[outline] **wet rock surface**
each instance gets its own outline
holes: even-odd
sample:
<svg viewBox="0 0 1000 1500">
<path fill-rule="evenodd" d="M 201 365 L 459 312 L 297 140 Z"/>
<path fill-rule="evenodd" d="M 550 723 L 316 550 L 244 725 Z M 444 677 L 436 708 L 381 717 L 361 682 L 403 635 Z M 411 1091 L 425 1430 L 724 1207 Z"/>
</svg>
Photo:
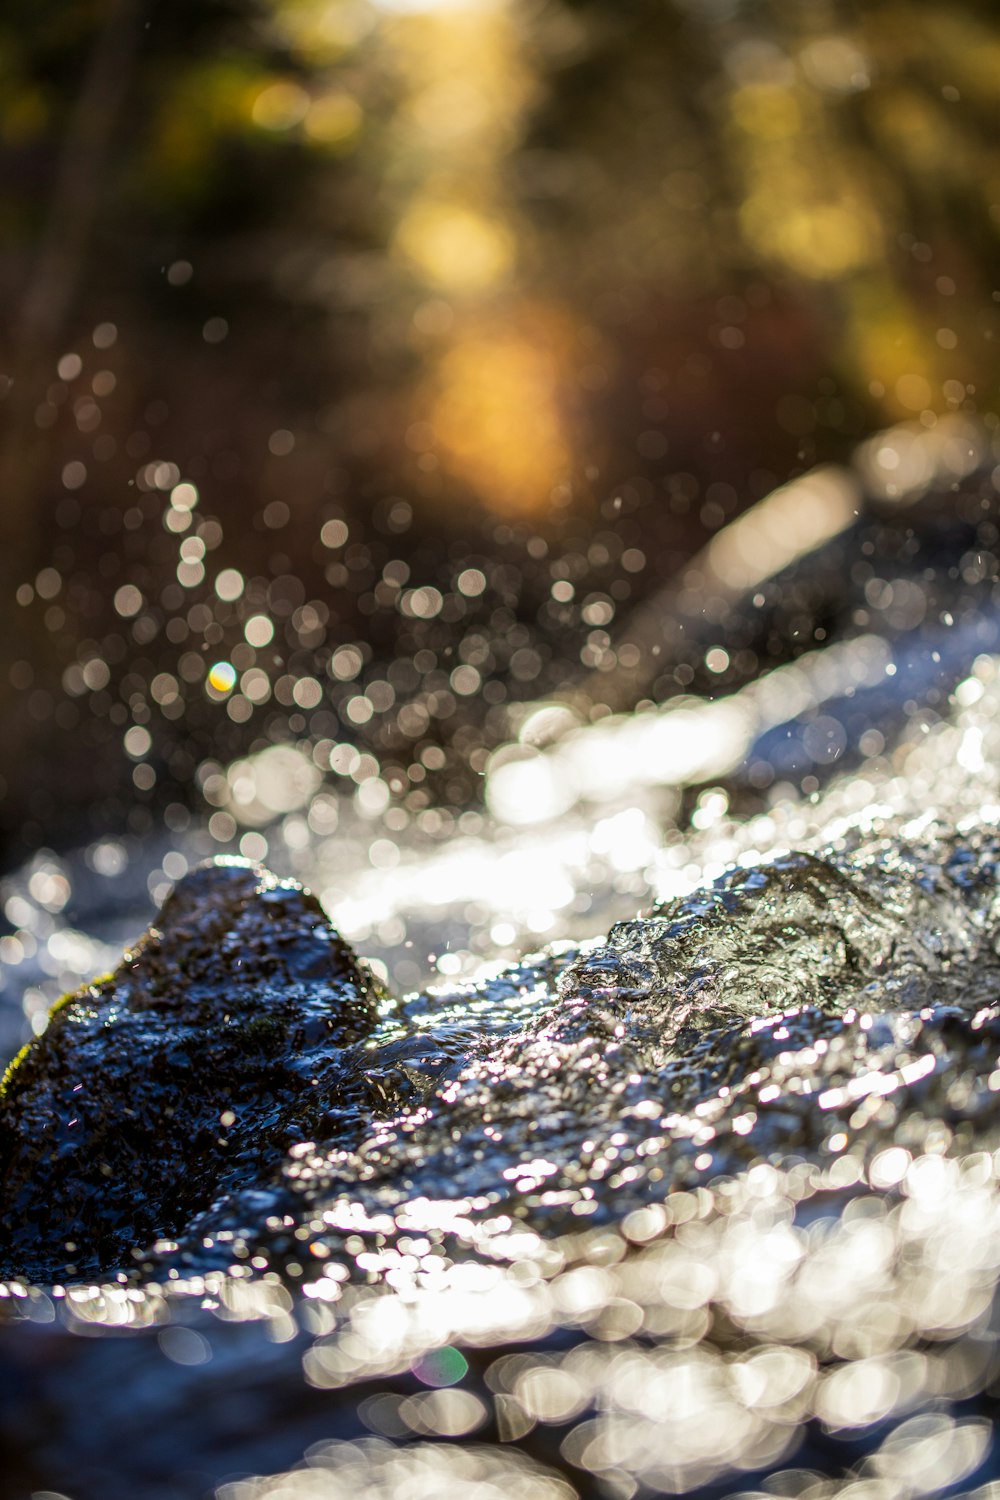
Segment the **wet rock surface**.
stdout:
<svg viewBox="0 0 1000 1500">
<path fill-rule="evenodd" d="M 69 999 L 10 1075 L 4 1097 L 6 1223 L 9 1327 L 0 1331 L 0 1374 L 11 1386 L 0 1451 L 12 1466 L 38 1451 L 50 1401 L 68 1434 L 23 1481 L 23 1492 L 54 1486 L 77 1500 L 122 1495 L 314 1500 L 357 1487 L 390 1496 L 469 1485 L 569 1500 L 683 1492 L 721 1495 L 762 1485 L 827 1497 L 872 1476 L 886 1500 L 907 1500 L 994 1475 L 989 1423 L 997 1355 L 990 1314 L 1000 1263 L 1000 908 L 996 819 L 989 807 L 957 828 L 922 818 L 845 830 L 815 847 L 740 866 L 581 947 L 560 943 L 480 980 L 390 1001 L 302 889 L 244 864 L 215 864 L 186 877 L 118 973 Z M 83 1393 L 90 1371 L 106 1392 L 98 1422 Z M 111 1429 L 133 1433 L 134 1457 L 109 1449 Z M 128 1329 L 124 1339 L 75 1339 L 74 1334 Z M 24 1361 L 51 1371 L 24 1387 Z M 246 1411 L 271 1414 L 249 1432 Z"/>
<path fill-rule="evenodd" d="M 610 1224 L 668 1193 L 797 1149 L 821 1164 L 839 1116 L 862 1158 L 897 1136 L 913 1148 L 943 1119 L 959 1118 L 968 1139 L 993 1129 L 996 1113 L 992 1083 L 1000 1018 L 996 835 L 983 827 L 962 834 L 932 827 L 910 842 L 888 837 L 744 868 L 613 929 L 604 943 L 540 954 L 473 986 L 378 1003 L 374 985 L 308 893 L 257 868 L 221 861 L 186 876 L 120 970 L 59 1004 L 45 1034 L 12 1065 L 3 1094 L 5 1273 L 41 1280 L 118 1270 L 161 1277 L 227 1265 L 236 1245 L 254 1264 L 280 1270 L 310 1247 L 351 1260 L 345 1241 L 372 1231 L 381 1247 L 400 1235 L 396 1217 L 414 1202 L 457 1206 L 442 1241 L 454 1255 L 479 1254 L 510 1219 L 535 1232 L 558 1235 L 581 1221 Z"/>
<path fill-rule="evenodd" d="M 168 899 L 153 926 L 111 974 L 59 1002 L 44 1035 L 24 1050 L 7 1071 L 0 1100 L 0 1193 L 3 1205 L 0 1269 L 5 1274 L 52 1281 L 128 1263 L 130 1252 L 182 1227 L 228 1185 L 238 1184 L 331 1113 L 344 1131 L 373 1105 L 361 1071 L 344 1066 L 345 1051 L 360 1045 L 377 1022 L 374 986 L 309 894 L 245 863 L 221 861 L 189 874 Z"/>
</svg>

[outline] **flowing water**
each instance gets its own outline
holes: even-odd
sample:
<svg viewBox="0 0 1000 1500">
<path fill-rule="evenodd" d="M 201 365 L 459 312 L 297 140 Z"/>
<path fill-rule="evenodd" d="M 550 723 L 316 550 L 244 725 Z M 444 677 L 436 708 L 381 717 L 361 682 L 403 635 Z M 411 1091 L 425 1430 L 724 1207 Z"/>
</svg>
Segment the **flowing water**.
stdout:
<svg viewBox="0 0 1000 1500">
<path fill-rule="evenodd" d="M 6 885 L 6 911 L 22 933 L 5 1019 L 11 1052 L 30 1027 L 42 1062 L 4 1104 L 8 1168 L 0 1438 L 10 1494 L 320 1500 L 344 1496 L 621 1497 L 696 1491 L 890 1500 L 991 1488 L 997 1347 L 993 1308 L 1000 1257 L 1000 682 L 991 594 L 958 568 L 922 629 L 877 622 L 729 695 L 607 721 L 495 763 L 530 768 L 446 840 L 400 843 L 393 858 L 362 867 L 363 815 L 345 807 L 337 836 L 318 838 L 294 809 L 271 844 L 278 880 L 245 864 L 188 876 L 213 841 L 199 829 L 174 845 L 104 843 L 74 858 L 42 857 Z M 73 1196 L 106 1101 L 152 1111 L 148 1133 L 115 1160 L 99 1233 Z M 49 1113 L 59 1118 L 63 1155 L 41 1182 L 50 1240 L 30 1244 L 41 1203 L 13 1194 L 10 1131 L 35 1152 Z M 53 993 L 113 967 L 148 918 L 143 887 L 159 901 L 181 881 L 146 949 L 47 1024 Z M 247 1019 L 236 1063 L 228 1042 L 234 1010 L 220 995 L 282 1019 L 278 1034 Z M 320 909 L 299 898 L 292 876 L 307 879 L 370 968 L 337 944 Z M 195 1113 L 171 1135 L 155 1114 L 172 1086 Z M 815 768 L 810 791 L 781 780 L 799 753 Z M 572 764 L 579 783 L 554 812 L 547 799 Z M 695 742 L 713 754 L 679 772 L 676 746 Z M 169 1055 L 191 1085 L 167 1084 L 156 1058 Z M 199 928 L 217 887 L 224 892 L 208 942 Z M 821 550 L 796 577 L 815 580 L 831 565 Z M 316 949 L 339 954 L 336 974 L 316 970 Z M 920 561 L 892 585 L 901 608 Z M 80 1148 L 66 1133 L 78 1115 L 90 1132 Z M 424 975 L 404 996 L 398 965 Z M 281 775 L 304 774 L 287 746 Z"/>
</svg>

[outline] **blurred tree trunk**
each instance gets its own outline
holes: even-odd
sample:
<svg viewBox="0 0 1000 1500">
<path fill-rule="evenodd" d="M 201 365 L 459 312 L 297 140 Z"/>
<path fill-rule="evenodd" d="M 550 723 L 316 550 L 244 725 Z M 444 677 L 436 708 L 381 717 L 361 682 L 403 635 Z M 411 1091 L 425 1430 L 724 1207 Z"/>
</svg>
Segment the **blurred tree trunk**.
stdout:
<svg viewBox="0 0 1000 1500">
<path fill-rule="evenodd" d="M 53 361 L 80 283 L 92 230 L 101 205 L 114 129 L 127 91 L 137 39 L 140 0 L 109 0 L 105 21 L 95 39 L 72 112 L 66 126 L 41 241 L 18 310 L 12 321 L 10 371 L 13 383 L 7 403 L 7 432 L 0 458 L 4 505 L 0 513 L 0 538 L 9 568 L 14 554 L 26 562 L 35 500 L 33 455 L 40 451 L 32 415 L 42 390 L 52 377 Z"/>
<path fill-rule="evenodd" d="M 0 715 L 11 730 L 11 715 L 24 715 L 24 696 L 11 693 L 10 666 L 21 655 L 30 655 L 38 668 L 45 668 L 45 647 L 35 641 L 30 652 L 24 639 L 24 615 L 15 601 L 14 590 L 33 572 L 50 516 L 52 498 L 40 493 L 46 445 L 33 416 L 51 380 L 82 278 L 93 229 L 104 200 L 115 130 L 129 86 L 138 37 L 141 0 L 108 0 L 103 23 L 95 36 L 76 98 L 66 123 L 40 242 L 16 312 L 11 316 L 8 373 L 11 381 L 4 407 L 3 437 L 0 441 L 0 544 L 7 586 L 0 598 Z M 0 757 L 0 775 L 11 784 L 10 754 L 27 743 L 21 732 L 4 734 L 5 751 Z"/>
</svg>

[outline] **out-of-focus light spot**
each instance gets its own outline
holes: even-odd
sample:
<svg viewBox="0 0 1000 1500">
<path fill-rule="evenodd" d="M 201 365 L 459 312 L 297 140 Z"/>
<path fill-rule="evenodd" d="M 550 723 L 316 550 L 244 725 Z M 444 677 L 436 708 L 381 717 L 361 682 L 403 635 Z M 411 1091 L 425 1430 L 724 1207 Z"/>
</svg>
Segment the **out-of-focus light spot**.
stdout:
<svg viewBox="0 0 1000 1500">
<path fill-rule="evenodd" d="M 218 661 L 211 666 L 207 678 L 208 686 L 216 693 L 222 695 L 228 694 L 234 688 L 237 678 L 236 670 L 229 661 Z"/>
<path fill-rule="evenodd" d="M 310 106 L 309 94 L 300 86 L 289 80 L 281 80 L 267 86 L 258 93 L 253 102 L 251 111 L 253 122 L 262 128 L 273 131 L 282 131 L 290 129 L 304 119 Z"/>
<path fill-rule="evenodd" d="M 398 248 L 428 280 L 442 288 L 462 293 L 482 292 L 506 278 L 513 264 L 513 243 L 507 231 L 499 221 L 459 204 L 420 199 L 403 219 L 397 237 Z"/>
<path fill-rule="evenodd" d="M 338 649 L 333 655 L 330 662 L 330 671 L 333 676 L 342 681 L 349 681 L 357 676 L 363 666 L 363 658 L 359 649 L 352 646 L 345 646 Z"/>
<path fill-rule="evenodd" d="M 148 730 L 144 726 L 134 725 L 126 733 L 123 740 L 125 750 L 130 757 L 137 759 L 147 754 L 151 747 L 152 741 Z"/>
<path fill-rule="evenodd" d="M 139 482 L 144 488 L 165 491 L 171 490 L 178 483 L 180 476 L 180 470 L 176 464 L 168 461 L 155 460 L 143 466 L 139 473 Z"/>
<path fill-rule="evenodd" d="M 726 793 L 720 789 L 712 789 L 701 794 L 691 818 L 692 826 L 700 830 L 705 830 L 715 826 L 728 811 L 729 799 Z"/>
<path fill-rule="evenodd" d="M 272 621 L 267 615 L 254 615 L 247 620 L 244 627 L 244 634 L 248 644 L 260 649 L 270 643 L 274 635 L 274 626 Z"/>
<path fill-rule="evenodd" d="M 957 1421 L 943 1413 L 927 1413 L 909 1418 L 887 1437 L 879 1456 L 881 1469 L 891 1475 L 900 1488 L 927 1494 L 940 1493 L 970 1475 L 982 1462 L 991 1444 L 992 1430 L 990 1422 L 983 1418 L 972 1417 Z M 922 1357 L 911 1353 L 911 1362 Z"/>
<path fill-rule="evenodd" d="M 974 774 L 981 772 L 985 767 L 985 760 L 983 752 L 983 732 L 979 727 L 971 726 L 963 734 L 956 757 L 958 764 L 965 770 Z"/>
<path fill-rule="evenodd" d="M 875 1156 L 869 1171 L 869 1179 L 873 1187 L 884 1189 L 894 1186 L 904 1178 L 911 1162 L 910 1152 L 902 1147 L 891 1147 Z"/>
<path fill-rule="evenodd" d="M 477 568 L 467 568 L 460 573 L 457 580 L 458 591 L 466 597 L 477 597 L 484 592 L 486 585 L 486 578 L 483 572 Z"/>
<path fill-rule="evenodd" d="M 422 586 L 405 592 L 400 601 L 400 608 L 403 613 L 420 619 L 430 619 L 439 614 L 443 605 L 443 596 L 439 590 L 432 586 Z"/>
<path fill-rule="evenodd" d="M 191 482 L 183 482 L 174 486 L 170 495 L 171 506 L 179 510 L 191 510 L 197 506 L 199 498 L 198 489 Z"/>
<path fill-rule="evenodd" d="M 286 456 L 292 452 L 295 446 L 295 438 L 293 433 L 287 429 L 278 429 L 270 435 L 268 442 L 269 453 L 279 457 Z"/>
<path fill-rule="evenodd" d="M 262 861 L 266 859 L 269 847 L 267 838 L 261 833 L 254 831 L 243 835 L 240 840 L 240 852 L 244 857 L 257 861 Z"/>
<path fill-rule="evenodd" d="M 867 58 L 848 38 L 837 34 L 819 38 L 805 46 L 799 54 L 799 63 L 810 82 L 821 88 L 837 93 L 847 93 L 867 88 L 870 83 L 870 70 Z"/>
<path fill-rule="evenodd" d="M 360 726 L 366 724 L 372 719 L 374 711 L 371 701 L 365 695 L 358 695 L 347 700 L 344 710 L 347 718 L 353 723 Z"/>
<path fill-rule="evenodd" d="M 237 830 L 236 822 L 229 813 L 219 811 L 211 815 L 208 824 L 209 833 L 218 843 L 227 843 L 235 837 Z"/>
<path fill-rule="evenodd" d="M 487 1421 L 487 1413 L 483 1402 L 471 1392 L 457 1389 L 442 1389 L 409 1397 L 400 1404 L 399 1413 L 401 1419 L 411 1431 L 430 1436 L 457 1437 L 472 1432 Z"/>
<path fill-rule="evenodd" d="M 241 678 L 240 686 L 243 696 L 250 702 L 255 704 L 266 702 L 272 694 L 272 688 L 270 679 L 265 671 L 255 667 L 247 670 Z"/>
<path fill-rule="evenodd" d="M 179 1325 L 164 1327 L 157 1335 L 158 1342 L 162 1351 L 171 1362 L 184 1366 L 199 1366 L 208 1362 L 212 1357 L 211 1347 L 207 1339 L 194 1329 Z"/>
<path fill-rule="evenodd" d="M 452 672 L 449 681 L 453 690 L 460 695 L 469 696 L 477 692 L 481 685 L 481 676 L 478 670 L 470 665 L 461 665 Z"/>
<path fill-rule="evenodd" d="M 292 690 L 292 697 L 295 704 L 302 708 L 309 709 L 315 708 L 322 700 L 323 692 L 318 681 L 311 677 L 303 677 L 296 681 Z"/>
<path fill-rule="evenodd" d="M 953 415 L 941 417 L 933 428 L 928 429 L 916 424 L 901 424 L 863 444 L 856 457 L 856 462 L 866 481 L 880 499 L 906 504 L 932 485 L 960 480 L 974 470 L 985 455 L 985 437 L 982 429 L 974 422 L 964 417 Z"/>
<path fill-rule="evenodd" d="M 96 873 L 106 878 L 112 878 L 120 874 L 127 868 L 128 856 L 124 847 L 119 843 L 104 841 L 92 846 L 87 852 L 87 862 Z"/>
<path fill-rule="evenodd" d="M 960 707 L 970 707 L 981 699 L 985 691 L 983 683 L 975 677 L 965 678 L 956 688 L 954 696 Z"/>
<path fill-rule="evenodd" d="M 190 511 L 169 506 L 164 514 L 164 528 L 175 534 L 186 531 L 192 525 L 192 516 Z"/>
<path fill-rule="evenodd" d="M 47 600 L 55 598 L 58 594 L 62 586 L 62 579 L 58 570 L 52 567 L 47 567 L 40 571 L 35 581 L 35 589 L 39 597 Z"/>
<path fill-rule="evenodd" d="M 57 372 L 60 380 L 69 382 L 77 378 L 82 370 L 82 361 L 79 355 L 75 353 L 67 353 L 60 358 L 57 365 Z"/>
<path fill-rule="evenodd" d="M 593 627 L 602 627 L 608 625 L 614 617 L 615 610 L 614 605 L 610 599 L 601 595 L 589 595 L 581 611 L 581 617 L 585 623 Z"/>
<path fill-rule="evenodd" d="M 220 797 L 225 799 L 227 810 L 243 825 L 261 825 L 270 821 L 277 815 L 290 813 L 308 805 L 318 788 L 321 780 L 321 773 L 308 755 L 291 745 L 274 745 L 244 760 L 232 763 L 219 789 Z"/>
<path fill-rule="evenodd" d="M 574 791 L 567 779 L 561 779 L 551 759 L 524 745 L 514 754 L 512 747 L 505 747 L 493 755 L 487 766 L 486 794 L 488 806 L 497 817 L 516 825 L 544 821 L 566 810 L 574 802 Z"/>
<path fill-rule="evenodd" d="M 75 460 L 66 464 L 62 471 L 62 482 L 65 488 L 71 491 L 81 488 L 87 479 L 87 468 L 81 461 Z"/>
<path fill-rule="evenodd" d="M 69 883 L 60 871 L 49 868 L 43 868 L 35 871 L 30 878 L 28 887 L 33 899 L 47 910 L 54 913 L 62 910 L 68 901 L 70 893 Z"/>
<path fill-rule="evenodd" d="M 348 525 L 342 519 L 334 518 L 324 523 L 320 533 L 320 539 L 323 545 L 332 550 L 342 547 L 348 539 L 349 533 Z"/>
<path fill-rule="evenodd" d="M 840 721 L 829 715 L 820 715 L 805 727 L 802 738 L 803 748 L 811 760 L 818 765 L 828 765 L 838 759 L 847 747 L 847 735 Z"/>
<path fill-rule="evenodd" d="M 806 205 L 794 196 L 785 204 L 776 203 L 773 183 L 753 192 L 743 205 L 741 216 L 746 237 L 762 253 L 782 261 L 798 273 L 815 280 L 835 279 L 869 262 L 877 253 L 879 227 L 867 205 L 847 198 L 843 201 Z"/>
<path fill-rule="evenodd" d="M 343 776 L 353 776 L 358 772 L 362 759 L 360 752 L 353 745 L 345 744 L 337 744 L 330 750 L 329 759 L 330 769 L 336 774 Z"/>
<path fill-rule="evenodd" d="M 318 144 L 329 147 L 342 147 L 354 141 L 358 134 L 363 120 L 363 112 L 357 100 L 345 92 L 332 92 L 314 100 L 309 107 L 304 120 L 304 129 L 308 138 Z"/>
<path fill-rule="evenodd" d="M 524 719 L 518 732 L 519 743 L 539 748 L 553 742 L 569 731 L 580 726 L 580 717 L 568 705 L 555 703 L 534 705 Z"/>
<path fill-rule="evenodd" d="M 590 846 L 594 853 L 604 856 L 615 870 L 623 872 L 642 869 L 655 855 L 658 846 L 655 831 L 640 808 L 629 808 L 596 823 L 590 839 Z M 556 899 L 553 904 L 557 906 L 562 904 Z"/>
<path fill-rule="evenodd" d="M 391 869 L 398 865 L 401 857 L 398 845 L 388 839 L 375 839 L 370 846 L 368 853 L 369 862 L 376 869 Z"/>
<path fill-rule="evenodd" d="M 861 1427 L 883 1418 L 893 1409 L 901 1395 L 900 1381 L 891 1359 L 875 1358 L 855 1361 L 832 1371 L 823 1382 L 817 1401 L 817 1414 L 832 1428 Z"/>
<path fill-rule="evenodd" d="M 121 586 L 114 595 L 114 605 L 117 613 L 124 618 L 134 617 L 141 610 L 143 603 L 142 593 L 132 584 Z"/>
<path fill-rule="evenodd" d="M 220 600 L 227 602 L 233 602 L 241 596 L 245 586 L 242 574 L 236 568 L 228 568 L 219 573 L 215 582 L 215 591 Z"/>
<path fill-rule="evenodd" d="M 449 1345 L 424 1356 L 413 1365 L 413 1373 L 426 1385 L 436 1387 L 444 1387 L 456 1384 L 463 1379 L 469 1368 L 467 1360 L 459 1350 Z"/>
<path fill-rule="evenodd" d="M 391 795 L 388 785 L 378 777 L 374 776 L 364 782 L 355 794 L 355 805 L 362 816 L 372 818 L 380 816 L 387 808 L 391 799 Z"/>
<path fill-rule="evenodd" d="M 92 340 L 95 348 L 103 350 L 113 346 L 117 339 L 117 326 L 111 322 L 102 322 L 93 329 Z"/>
<path fill-rule="evenodd" d="M 711 673 L 720 674 L 726 671 L 730 663 L 729 653 L 723 648 L 719 647 L 713 647 L 706 653 L 705 662 L 706 667 Z"/>
<path fill-rule="evenodd" d="M 82 668 L 82 675 L 85 686 L 92 692 L 99 692 L 109 684 L 111 674 L 108 665 L 103 659 L 95 657 L 85 663 Z"/>
</svg>

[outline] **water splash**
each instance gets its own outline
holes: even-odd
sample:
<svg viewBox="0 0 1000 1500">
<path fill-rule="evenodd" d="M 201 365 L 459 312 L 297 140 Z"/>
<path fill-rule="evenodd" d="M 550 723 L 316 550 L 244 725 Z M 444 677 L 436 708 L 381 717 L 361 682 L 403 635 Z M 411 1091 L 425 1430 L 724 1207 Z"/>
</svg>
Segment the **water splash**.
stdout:
<svg viewBox="0 0 1000 1500">
<path fill-rule="evenodd" d="M 240 1328 L 261 1328 L 286 1355 L 278 1380 L 329 1394 L 350 1420 L 342 1445 L 311 1447 L 306 1467 L 281 1478 L 227 1482 L 218 1500 L 336 1494 L 349 1475 L 386 1495 L 461 1482 L 487 1496 L 503 1483 L 544 1495 L 634 1495 L 735 1483 L 739 1472 L 782 1474 L 789 1493 L 835 1494 L 873 1483 L 882 1497 L 926 1495 L 989 1471 L 989 1423 L 967 1403 L 988 1387 L 997 1355 L 989 1318 L 998 1274 L 1000 1030 L 996 813 L 989 776 L 999 703 L 987 673 L 948 726 L 911 753 L 907 778 L 884 778 L 881 805 L 857 807 L 857 778 L 772 822 L 772 843 L 802 824 L 806 851 L 750 860 L 751 829 L 726 825 L 723 848 L 745 839 L 744 864 L 612 928 L 605 941 L 560 945 L 483 979 L 408 997 L 388 1009 L 356 1062 L 396 1099 L 354 1139 L 322 1129 L 256 1161 L 246 1178 L 116 1277 L 45 1288 L 9 1283 L 6 1304 L 21 1319 L 190 1333 L 168 1356 L 184 1387 L 200 1388 Z M 913 791 L 934 775 L 959 824 L 914 814 Z M 957 756 L 973 730 L 985 757 Z"/>
</svg>

